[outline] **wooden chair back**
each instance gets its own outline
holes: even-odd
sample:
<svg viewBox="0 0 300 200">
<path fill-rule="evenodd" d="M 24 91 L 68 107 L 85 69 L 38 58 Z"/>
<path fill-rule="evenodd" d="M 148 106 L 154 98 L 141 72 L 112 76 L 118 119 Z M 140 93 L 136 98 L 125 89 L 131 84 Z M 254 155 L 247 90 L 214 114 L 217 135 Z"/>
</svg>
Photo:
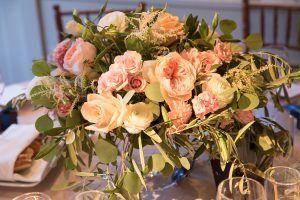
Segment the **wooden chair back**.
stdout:
<svg viewBox="0 0 300 200">
<path fill-rule="evenodd" d="M 273 15 L 273 38 L 272 42 L 263 44 L 266 46 L 269 45 L 280 46 L 284 46 L 290 49 L 300 50 L 300 22 L 297 28 L 298 33 L 296 36 L 297 42 L 291 42 L 292 32 L 292 14 L 295 13 L 300 14 L 300 5 L 295 4 L 282 4 L 284 3 L 279 4 L 261 3 L 263 2 L 255 1 L 243 0 L 243 24 L 244 22 L 243 34 L 245 39 L 251 32 L 250 21 L 250 15 L 252 10 L 258 10 L 260 13 L 260 31 L 262 35 L 263 39 L 267 36 L 265 35 L 266 31 L 266 11 L 271 10 Z M 284 42 L 279 43 L 278 38 L 278 32 L 279 24 L 278 15 L 279 11 L 284 11 L 286 14 L 285 21 L 286 25 L 286 29 L 284 30 L 285 34 Z"/>
<path fill-rule="evenodd" d="M 61 34 L 64 30 L 63 21 L 63 17 L 68 16 L 72 16 L 73 12 L 74 11 L 63 11 L 61 10 L 59 5 L 54 5 L 53 8 L 55 13 L 55 17 L 56 27 L 58 34 L 58 40 L 61 41 L 63 40 L 64 36 Z M 90 19 L 90 16 L 93 15 L 97 15 L 99 12 L 99 10 L 80 10 L 78 11 L 81 16 L 85 16 L 88 19 Z M 111 9 L 113 10 L 105 10 L 104 13 L 105 14 L 115 11 L 120 11 L 126 13 L 133 11 L 135 10 L 131 9 L 115 10 Z M 146 3 L 142 2 L 138 5 L 141 5 L 142 9 L 142 11 L 144 11 L 146 7 Z"/>
</svg>

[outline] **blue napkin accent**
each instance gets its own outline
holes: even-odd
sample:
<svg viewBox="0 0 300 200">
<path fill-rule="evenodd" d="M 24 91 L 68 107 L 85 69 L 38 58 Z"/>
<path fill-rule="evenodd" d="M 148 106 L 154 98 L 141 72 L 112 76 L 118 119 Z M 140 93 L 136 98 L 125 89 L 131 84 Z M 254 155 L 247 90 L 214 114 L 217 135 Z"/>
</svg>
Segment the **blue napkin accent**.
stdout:
<svg viewBox="0 0 300 200">
<path fill-rule="evenodd" d="M 0 113 L 0 131 L 3 131 L 8 128 L 11 124 L 13 124 L 17 122 L 17 112 L 14 110 L 10 108 L 7 108 L 3 110 Z"/>
<path fill-rule="evenodd" d="M 300 105 L 299 105 L 292 104 L 288 105 L 284 107 L 291 115 L 297 119 L 297 128 L 300 129 Z"/>
</svg>

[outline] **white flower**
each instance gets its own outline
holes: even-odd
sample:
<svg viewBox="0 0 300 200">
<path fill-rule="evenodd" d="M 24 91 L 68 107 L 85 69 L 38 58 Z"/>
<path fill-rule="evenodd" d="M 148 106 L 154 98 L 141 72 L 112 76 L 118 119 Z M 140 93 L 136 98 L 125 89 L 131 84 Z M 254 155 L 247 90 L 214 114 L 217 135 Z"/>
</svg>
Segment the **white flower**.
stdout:
<svg viewBox="0 0 300 200">
<path fill-rule="evenodd" d="M 73 20 L 71 20 L 67 22 L 66 26 L 67 32 L 75 36 L 77 36 L 77 37 L 82 35 L 83 30 L 83 26 L 75 21 Z"/>
<path fill-rule="evenodd" d="M 35 76 L 29 83 L 26 89 L 25 95 L 26 95 L 27 100 L 31 100 L 31 98 L 30 93 L 32 89 L 36 86 L 45 84 L 49 83 L 49 77 L 45 76 L 39 77 Z"/>
<path fill-rule="evenodd" d="M 212 73 L 211 76 L 212 77 L 207 80 L 209 81 L 204 82 L 202 86 L 202 90 L 204 91 L 208 91 L 215 95 L 219 103 L 219 109 L 223 108 L 233 101 L 233 97 L 234 97 L 232 93 L 230 94 L 224 95 L 224 92 L 231 87 L 230 83 L 224 78 L 219 75 L 220 74 Z"/>
<path fill-rule="evenodd" d="M 153 121 L 153 114 L 149 106 L 146 104 L 142 102 L 138 102 L 140 103 L 132 104 L 128 105 L 128 116 L 126 120 L 124 122 L 124 127 L 129 133 L 133 134 L 137 134 L 149 127 L 151 122 Z"/>
<path fill-rule="evenodd" d="M 124 32 L 128 25 L 127 22 L 125 13 L 119 11 L 115 11 L 110 13 L 109 13 L 102 17 L 98 23 L 97 29 L 99 30 L 97 31 L 101 31 L 106 28 L 110 26 L 110 25 L 114 25 L 117 29 L 120 32 Z"/>
</svg>

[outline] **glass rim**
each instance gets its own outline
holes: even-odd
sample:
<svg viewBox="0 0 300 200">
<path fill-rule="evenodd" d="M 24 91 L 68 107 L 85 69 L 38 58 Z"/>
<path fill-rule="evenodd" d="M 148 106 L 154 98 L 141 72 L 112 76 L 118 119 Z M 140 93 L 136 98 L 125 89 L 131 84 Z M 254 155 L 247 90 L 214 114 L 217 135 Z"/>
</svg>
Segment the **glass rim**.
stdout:
<svg viewBox="0 0 300 200">
<path fill-rule="evenodd" d="M 51 197 L 47 194 L 40 192 L 27 192 L 29 193 L 25 193 L 17 196 L 12 199 L 13 200 L 18 200 L 20 198 L 25 197 L 31 195 L 40 195 L 45 198 L 51 200 Z"/>
<path fill-rule="evenodd" d="M 298 170 L 291 167 L 285 166 L 276 166 L 268 168 L 265 172 L 266 177 L 265 178 L 266 181 L 269 181 L 274 184 L 278 185 L 282 185 L 291 186 L 297 184 L 299 184 L 300 182 L 300 172 Z M 275 170 L 278 169 L 287 169 L 293 171 L 298 175 L 299 179 L 295 180 L 294 182 L 284 183 L 277 181 L 273 179 L 270 179 L 270 178 L 269 174 L 271 170 Z"/>
<path fill-rule="evenodd" d="M 243 178 L 241 177 L 239 177 L 235 176 L 237 177 L 227 178 L 220 182 L 220 183 L 217 188 L 217 194 L 220 193 L 221 197 L 228 200 L 232 200 L 232 199 L 226 196 L 221 192 L 222 186 L 223 186 L 225 182 L 229 181 L 230 179 L 234 180 L 238 179 L 239 180 Z M 264 187 L 261 183 L 251 178 L 249 178 L 245 177 L 246 180 L 249 180 L 254 183 L 258 185 L 259 185 L 259 187 L 263 190 L 261 191 L 265 192 Z M 263 194 L 264 196 L 266 195 L 264 194 Z"/>
</svg>

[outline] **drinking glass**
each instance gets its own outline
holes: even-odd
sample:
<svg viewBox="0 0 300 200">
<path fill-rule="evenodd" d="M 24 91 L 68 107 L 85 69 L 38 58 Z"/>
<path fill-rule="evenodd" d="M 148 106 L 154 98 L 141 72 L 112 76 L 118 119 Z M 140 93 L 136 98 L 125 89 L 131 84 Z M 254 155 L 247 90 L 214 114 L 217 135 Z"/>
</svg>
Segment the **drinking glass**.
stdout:
<svg viewBox="0 0 300 200">
<path fill-rule="evenodd" d="M 265 188 L 268 198 L 268 199 L 285 200 L 299 200 L 300 198 L 300 172 L 299 172 L 295 169 L 289 167 L 281 166 L 276 166 L 278 167 L 273 167 L 268 169 L 265 173 L 266 175 Z"/>
<path fill-rule="evenodd" d="M 104 193 L 100 191 L 96 190 L 92 190 L 88 191 L 80 192 L 80 193 L 76 195 L 75 200 L 108 200 L 108 196 Z"/>
<path fill-rule="evenodd" d="M 3 80 L 1 74 L 0 77 L 0 98 L 4 90 L 5 86 L 5 84 Z"/>
<path fill-rule="evenodd" d="M 240 177 L 232 177 L 234 178 L 229 178 L 224 180 L 220 183 L 218 187 L 216 199 L 219 200 L 266 200 L 266 197 L 265 192 L 263 186 L 259 182 L 255 180 L 250 178 Z"/>
<path fill-rule="evenodd" d="M 11 200 L 51 200 L 51 198 L 47 195 L 43 193 L 37 192 L 33 192 L 29 193 L 26 193 L 16 197 Z"/>
</svg>

